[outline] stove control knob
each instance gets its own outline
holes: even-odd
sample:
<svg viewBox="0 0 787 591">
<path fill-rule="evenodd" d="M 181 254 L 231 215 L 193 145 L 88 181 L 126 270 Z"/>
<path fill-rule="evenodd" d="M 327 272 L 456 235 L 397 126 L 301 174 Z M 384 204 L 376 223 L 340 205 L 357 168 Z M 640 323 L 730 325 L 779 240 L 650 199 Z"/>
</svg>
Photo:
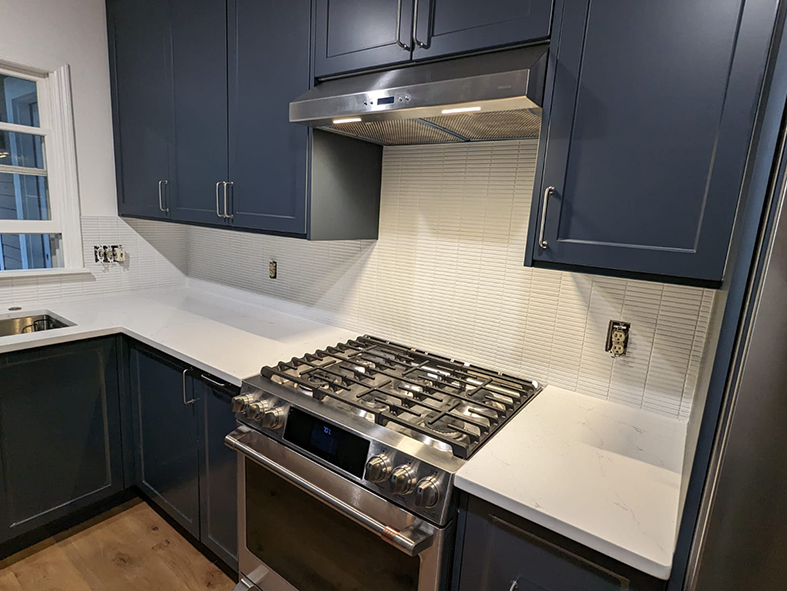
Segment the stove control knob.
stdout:
<svg viewBox="0 0 787 591">
<path fill-rule="evenodd" d="M 415 488 L 417 478 L 417 474 L 410 465 L 401 465 L 394 470 L 390 478 L 390 483 L 395 494 L 406 495 L 412 492 Z"/>
<path fill-rule="evenodd" d="M 274 430 L 281 428 L 283 426 L 285 413 L 283 408 L 279 407 L 263 411 L 261 419 L 261 424 L 263 428 Z"/>
<path fill-rule="evenodd" d="M 422 478 L 417 484 L 415 490 L 415 502 L 416 506 L 424 508 L 430 508 L 435 507 L 440 499 L 440 489 L 436 478 L 433 475 L 432 477 Z"/>
<path fill-rule="evenodd" d="M 237 413 L 242 412 L 246 409 L 249 404 L 253 402 L 254 398 L 253 394 L 246 394 L 233 397 L 232 402 L 232 412 Z"/>
<path fill-rule="evenodd" d="M 264 402 L 259 401 L 250 403 L 244 410 L 244 415 L 251 420 L 255 420 L 259 419 L 262 414 L 266 411 L 267 406 Z"/>
<path fill-rule="evenodd" d="M 367 480 L 376 483 L 382 482 L 388 479 L 392 471 L 392 466 L 389 459 L 386 455 L 382 454 L 370 458 L 366 465 L 366 469 L 365 476 Z"/>
</svg>

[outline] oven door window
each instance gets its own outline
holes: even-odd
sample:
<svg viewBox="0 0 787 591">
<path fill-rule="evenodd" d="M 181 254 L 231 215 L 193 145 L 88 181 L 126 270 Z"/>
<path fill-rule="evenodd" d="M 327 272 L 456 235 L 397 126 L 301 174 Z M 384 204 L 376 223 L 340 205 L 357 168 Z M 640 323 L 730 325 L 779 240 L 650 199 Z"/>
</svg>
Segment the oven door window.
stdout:
<svg viewBox="0 0 787 591">
<path fill-rule="evenodd" d="M 247 459 L 245 463 L 246 475 L 246 542 L 248 550 L 274 571 L 300 591 L 417 591 L 420 558 L 408 556 L 373 533 L 352 521 L 327 505 L 266 469 Z"/>
</svg>

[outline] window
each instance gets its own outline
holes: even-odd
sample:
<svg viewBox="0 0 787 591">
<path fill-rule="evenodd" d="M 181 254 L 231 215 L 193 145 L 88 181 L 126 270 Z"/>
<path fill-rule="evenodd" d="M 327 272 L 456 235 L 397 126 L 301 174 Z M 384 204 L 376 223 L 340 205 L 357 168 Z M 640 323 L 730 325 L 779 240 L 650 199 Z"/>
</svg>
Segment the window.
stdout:
<svg viewBox="0 0 787 591">
<path fill-rule="evenodd" d="M 0 62 L 0 277 L 11 272 L 51 272 L 55 270 L 81 269 L 83 265 L 71 104 L 67 65 L 55 72 L 45 72 Z"/>
</svg>

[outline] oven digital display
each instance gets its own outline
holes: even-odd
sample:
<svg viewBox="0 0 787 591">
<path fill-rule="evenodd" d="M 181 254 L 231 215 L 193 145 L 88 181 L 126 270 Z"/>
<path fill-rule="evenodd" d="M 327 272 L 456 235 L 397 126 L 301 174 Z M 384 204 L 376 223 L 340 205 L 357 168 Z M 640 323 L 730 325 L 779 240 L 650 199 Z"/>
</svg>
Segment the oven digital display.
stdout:
<svg viewBox="0 0 787 591">
<path fill-rule="evenodd" d="M 364 468 L 370 445 L 368 441 L 296 408 L 290 408 L 288 419 L 284 435 L 284 439 L 305 450 L 335 465 L 343 470 L 360 478 L 363 476 Z"/>
</svg>

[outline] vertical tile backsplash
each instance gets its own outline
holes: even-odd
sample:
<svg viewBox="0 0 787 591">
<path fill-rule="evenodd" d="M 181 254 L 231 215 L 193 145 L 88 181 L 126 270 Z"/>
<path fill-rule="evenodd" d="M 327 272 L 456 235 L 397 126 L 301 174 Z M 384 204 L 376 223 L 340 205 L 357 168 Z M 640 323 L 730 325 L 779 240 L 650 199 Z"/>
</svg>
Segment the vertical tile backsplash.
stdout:
<svg viewBox="0 0 787 591">
<path fill-rule="evenodd" d="M 317 242 L 149 221 L 102 217 L 83 217 L 84 256 L 90 275 L 0 280 L 0 305 L 58 298 L 72 298 L 146 288 L 185 285 L 189 277 L 271 296 L 268 304 L 363 333 L 369 333 L 588 394 L 684 419 L 690 411 L 713 298 L 711 290 L 523 267 L 523 262 L 538 140 L 385 149 L 379 241 Z M 628 355 L 614 360 L 603 350 L 608 321 L 612 319 L 632 323 Z M 126 265 L 94 265 L 94 244 L 124 244 L 129 255 Z M 268 279 L 268 261 L 278 262 L 278 279 Z"/>
<path fill-rule="evenodd" d="M 689 414 L 713 296 L 710 290 L 523 267 L 523 262 L 538 140 L 457 145 L 385 148 L 379 241 L 312 243 L 301 240 L 188 227 L 188 276 L 273 296 L 284 310 L 295 304 L 316 320 L 332 323 L 541 380 L 551 384 L 685 419 Z M 629 353 L 614 360 L 603 349 L 610 319 L 632 322 Z M 268 260 L 278 261 L 278 278 L 272 281 L 267 275 Z"/>
<path fill-rule="evenodd" d="M 126 220 L 112 216 L 93 217 L 82 216 L 83 254 L 86 267 L 91 274 L 5 279 L 0 280 L 0 306 L 26 302 L 56 299 L 72 299 L 137 289 L 186 285 L 186 259 L 187 237 L 185 227 L 173 224 L 143 220 Z M 93 245 L 123 245 L 127 251 L 127 262 L 123 264 L 102 265 L 94 263 Z"/>
</svg>

